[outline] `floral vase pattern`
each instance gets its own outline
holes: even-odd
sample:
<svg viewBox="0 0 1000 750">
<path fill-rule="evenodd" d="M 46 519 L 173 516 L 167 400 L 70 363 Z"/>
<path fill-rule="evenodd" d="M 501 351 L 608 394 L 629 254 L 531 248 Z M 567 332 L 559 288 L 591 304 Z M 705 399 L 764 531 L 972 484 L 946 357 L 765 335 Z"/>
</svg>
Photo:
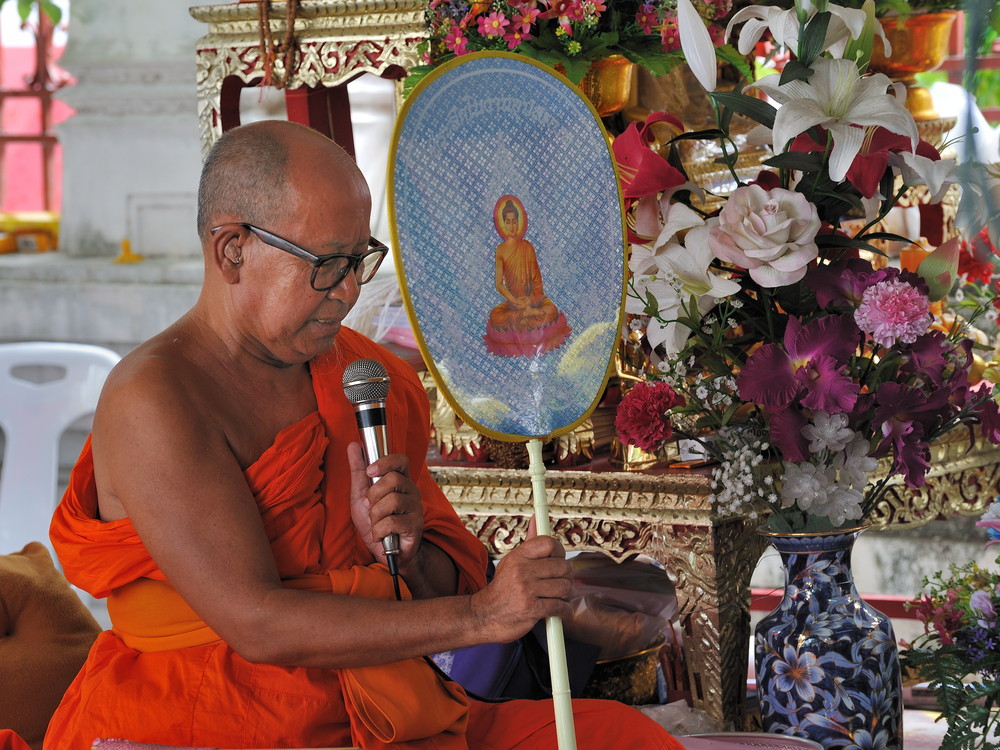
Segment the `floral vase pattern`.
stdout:
<svg viewBox="0 0 1000 750">
<path fill-rule="evenodd" d="M 863 601 L 854 585 L 850 552 L 863 527 L 832 532 L 788 534 L 762 531 L 783 558 L 786 579 L 783 599 L 776 609 L 760 621 L 755 630 L 755 660 L 758 696 L 764 731 L 804 737 L 839 750 L 902 750 L 902 692 L 898 650 L 890 619 Z"/>
</svg>

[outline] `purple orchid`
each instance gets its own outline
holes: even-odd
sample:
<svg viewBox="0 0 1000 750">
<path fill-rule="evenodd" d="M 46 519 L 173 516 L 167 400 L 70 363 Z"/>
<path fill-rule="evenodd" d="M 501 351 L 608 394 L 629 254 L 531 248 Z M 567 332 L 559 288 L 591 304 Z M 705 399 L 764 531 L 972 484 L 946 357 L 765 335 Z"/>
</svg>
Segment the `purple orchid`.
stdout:
<svg viewBox="0 0 1000 750">
<path fill-rule="evenodd" d="M 1000 444 L 1000 406 L 993 398 L 987 397 L 976 406 L 973 412 L 980 423 L 983 437 L 994 444 Z M 978 395 L 978 391 L 970 391 L 974 395 Z M 984 383 L 981 388 L 989 387 Z"/>
<path fill-rule="evenodd" d="M 936 390 L 930 398 L 919 388 L 888 381 L 879 386 L 876 392 L 877 405 L 875 409 L 872 428 L 881 430 L 883 437 L 874 455 L 884 455 L 891 450 L 893 454 L 893 470 L 903 475 L 908 487 L 919 487 L 923 485 L 929 465 L 930 452 L 926 436 L 929 427 L 940 421 L 952 393 L 947 389 Z"/>
<path fill-rule="evenodd" d="M 766 344 L 751 355 L 738 378 L 739 395 L 743 400 L 755 402 L 773 412 L 788 408 L 800 396 L 805 407 L 834 413 L 850 411 L 857 397 L 857 388 L 843 368 L 857 348 L 859 330 L 849 315 L 831 315 L 810 322 L 803 326 L 797 318 L 789 316 L 782 344 Z"/>
<path fill-rule="evenodd" d="M 953 350 L 953 345 L 942 331 L 931 331 L 918 338 L 910 347 L 908 356 L 901 369 L 902 373 L 920 375 L 934 386 L 940 387 L 944 384 L 946 372 L 950 364 L 946 356 Z"/>
<path fill-rule="evenodd" d="M 809 422 L 804 412 L 798 409 L 786 408 L 771 414 L 769 422 L 769 435 L 772 442 L 778 449 L 785 461 L 795 463 L 808 461 L 811 455 L 809 448 L 809 441 L 802 435 L 802 430 Z"/>
</svg>

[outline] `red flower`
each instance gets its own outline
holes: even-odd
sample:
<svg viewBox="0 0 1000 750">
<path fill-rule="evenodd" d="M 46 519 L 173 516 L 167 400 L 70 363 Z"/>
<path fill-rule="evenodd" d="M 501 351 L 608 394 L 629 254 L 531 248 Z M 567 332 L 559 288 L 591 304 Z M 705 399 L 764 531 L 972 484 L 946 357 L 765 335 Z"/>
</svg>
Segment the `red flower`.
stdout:
<svg viewBox="0 0 1000 750">
<path fill-rule="evenodd" d="M 909 139 L 894 133 L 880 126 L 866 128 L 861 148 L 846 175 L 846 179 L 866 198 L 871 198 L 875 193 L 888 166 L 890 153 L 903 150 L 911 151 Z M 815 141 L 807 131 L 797 136 L 790 147 L 790 151 L 825 153 L 829 145 Z M 817 127 L 817 131 L 825 135 L 825 130 Z M 921 154 L 930 158 L 929 154 L 921 152 Z"/>
<path fill-rule="evenodd" d="M 673 433 L 669 418 L 669 410 L 686 402 L 665 382 L 644 382 L 636 384 L 622 400 L 616 413 L 615 425 L 619 438 L 624 442 L 649 452 L 656 452 Z"/>
<path fill-rule="evenodd" d="M 548 0 L 546 4 L 548 9 L 537 17 L 540 19 L 549 19 L 556 18 L 561 28 L 565 31 L 567 35 L 572 36 L 573 32 L 571 23 L 575 21 L 581 21 L 584 17 L 584 10 L 580 0 Z"/>
<path fill-rule="evenodd" d="M 959 255 L 958 273 L 965 275 L 970 282 L 978 281 L 983 284 L 988 285 L 991 281 L 995 268 L 983 251 L 990 252 L 988 237 L 979 236 L 968 243 L 963 243 L 962 251 Z M 981 243 L 984 239 L 986 246 Z"/>
<path fill-rule="evenodd" d="M 653 31 L 653 27 L 659 23 L 658 13 L 652 3 L 647 2 L 640 6 L 636 14 L 635 21 L 645 34 L 651 35 Z"/>
<path fill-rule="evenodd" d="M 654 196 L 661 191 L 677 187 L 687 182 L 685 176 L 650 146 L 656 138 L 651 127 L 658 122 L 666 122 L 679 132 L 683 132 L 683 125 L 676 116 L 663 112 L 650 114 L 643 123 L 633 122 L 613 141 L 612 148 L 620 173 L 623 193 L 627 210 L 635 201 L 648 196 Z"/>
</svg>

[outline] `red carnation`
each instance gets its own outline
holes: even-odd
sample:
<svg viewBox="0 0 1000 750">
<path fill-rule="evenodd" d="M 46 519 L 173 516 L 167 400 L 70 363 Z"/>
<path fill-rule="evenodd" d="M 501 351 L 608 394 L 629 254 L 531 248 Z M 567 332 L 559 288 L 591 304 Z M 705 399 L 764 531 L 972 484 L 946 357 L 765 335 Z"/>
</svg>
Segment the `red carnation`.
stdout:
<svg viewBox="0 0 1000 750">
<path fill-rule="evenodd" d="M 644 381 L 636 384 L 621 401 L 616 416 L 615 425 L 619 438 L 625 443 L 636 446 L 648 452 L 656 452 L 673 433 L 668 412 L 674 407 L 685 403 L 669 384 L 662 382 L 652 382 Z"/>
</svg>

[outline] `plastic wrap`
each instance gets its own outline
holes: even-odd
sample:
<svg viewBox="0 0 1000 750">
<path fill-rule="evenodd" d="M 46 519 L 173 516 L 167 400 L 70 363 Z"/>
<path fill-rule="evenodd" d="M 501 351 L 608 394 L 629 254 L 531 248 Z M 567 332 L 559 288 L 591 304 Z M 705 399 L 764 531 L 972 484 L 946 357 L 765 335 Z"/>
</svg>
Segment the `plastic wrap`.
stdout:
<svg viewBox="0 0 1000 750">
<path fill-rule="evenodd" d="M 634 559 L 618 563 L 599 553 L 582 553 L 572 559 L 574 578 L 572 599 L 573 615 L 564 622 L 567 634 L 576 640 L 600 647 L 599 660 L 619 659 L 647 649 L 665 638 L 665 631 L 671 630 L 678 609 L 673 587 L 660 567 L 644 559 Z"/>
</svg>

